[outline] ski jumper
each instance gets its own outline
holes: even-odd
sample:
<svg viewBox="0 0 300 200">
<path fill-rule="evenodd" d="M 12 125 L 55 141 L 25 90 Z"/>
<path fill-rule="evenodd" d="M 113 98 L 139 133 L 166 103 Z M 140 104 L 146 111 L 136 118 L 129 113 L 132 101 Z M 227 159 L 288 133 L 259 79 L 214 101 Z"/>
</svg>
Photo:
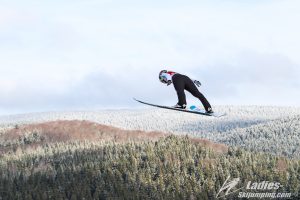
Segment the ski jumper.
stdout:
<svg viewBox="0 0 300 200">
<path fill-rule="evenodd" d="M 184 90 L 186 90 L 192 94 L 192 95 L 200 100 L 204 107 L 207 112 L 210 108 L 211 110 L 211 106 L 210 104 L 203 94 L 198 90 L 193 81 L 188 76 L 180 74 L 175 72 L 170 71 L 166 71 L 168 72 L 162 74 L 165 79 L 166 79 L 166 83 L 170 81 L 171 80 L 177 93 L 178 99 L 178 105 L 186 105 L 186 96 Z"/>
</svg>

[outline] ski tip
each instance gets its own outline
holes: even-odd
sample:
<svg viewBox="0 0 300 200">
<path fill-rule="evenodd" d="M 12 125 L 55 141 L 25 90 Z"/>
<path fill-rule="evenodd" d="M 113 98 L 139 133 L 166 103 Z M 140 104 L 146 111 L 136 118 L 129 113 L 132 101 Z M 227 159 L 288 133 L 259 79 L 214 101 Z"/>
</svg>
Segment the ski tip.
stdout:
<svg viewBox="0 0 300 200">
<path fill-rule="evenodd" d="M 133 96 L 133 100 L 138 101 L 136 102 L 141 102 L 141 101 L 137 99 L 134 97 Z"/>
</svg>

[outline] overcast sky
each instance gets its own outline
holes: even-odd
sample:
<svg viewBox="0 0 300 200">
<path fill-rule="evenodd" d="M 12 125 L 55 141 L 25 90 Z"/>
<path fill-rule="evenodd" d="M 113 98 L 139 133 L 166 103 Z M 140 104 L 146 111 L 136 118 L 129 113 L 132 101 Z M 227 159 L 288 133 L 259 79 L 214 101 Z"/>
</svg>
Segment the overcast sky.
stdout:
<svg viewBox="0 0 300 200">
<path fill-rule="evenodd" d="M 49 1 L 27 0 L 0 0 L 0 114 L 61 110 L 87 110 L 107 108 L 134 107 L 141 106 L 131 100 L 134 97 L 160 104 L 173 105 L 178 101 L 173 86 L 168 87 L 158 82 L 158 72 L 162 69 L 169 69 L 183 73 L 202 82 L 201 90 L 213 105 L 263 105 L 300 106 L 300 0 L 214 0 L 200 1 L 157 0 L 147 1 L 129 0 L 125 1 L 117 0 L 53 0 Z M 199 103 L 188 95 L 189 104 Z"/>
</svg>

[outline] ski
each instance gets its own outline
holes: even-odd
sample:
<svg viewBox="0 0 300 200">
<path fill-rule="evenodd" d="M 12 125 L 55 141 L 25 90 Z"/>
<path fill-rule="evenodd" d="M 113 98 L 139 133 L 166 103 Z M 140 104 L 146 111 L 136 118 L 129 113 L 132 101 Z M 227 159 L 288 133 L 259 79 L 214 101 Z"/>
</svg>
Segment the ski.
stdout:
<svg viewBox="0 0 300 200">
<path fill-rule="evenodd" d="M 167 106 L 159 105 L 146 102 L 139 100 L 135 98 L 132 98 L 136 101 L 143 104 L 155 107 L 166 109 L 178 111 L 190 113 L 202 115 L 208 116 L 219 117 L 226 115 L 224 112 L 224 114 L 212 113 L 207 113 L 203 110 L 200 109 L 195 106 L 192 106 L 188 109 L 180 109 Z"/>
</svg>

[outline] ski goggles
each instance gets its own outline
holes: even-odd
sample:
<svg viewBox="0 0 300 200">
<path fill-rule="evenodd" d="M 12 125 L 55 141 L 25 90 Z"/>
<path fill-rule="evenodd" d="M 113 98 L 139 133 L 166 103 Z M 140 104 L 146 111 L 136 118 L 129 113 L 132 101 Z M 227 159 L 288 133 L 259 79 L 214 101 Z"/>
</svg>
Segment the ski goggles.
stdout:
<svg viewBox="0 0 300 200">
<path fill-rule="evenodd" d="M 164 83 L 167 83 L 167 79 L 164 75 L 160 75 L 162 76 L 159 76 L 160 81 Z"/>
</svg>

